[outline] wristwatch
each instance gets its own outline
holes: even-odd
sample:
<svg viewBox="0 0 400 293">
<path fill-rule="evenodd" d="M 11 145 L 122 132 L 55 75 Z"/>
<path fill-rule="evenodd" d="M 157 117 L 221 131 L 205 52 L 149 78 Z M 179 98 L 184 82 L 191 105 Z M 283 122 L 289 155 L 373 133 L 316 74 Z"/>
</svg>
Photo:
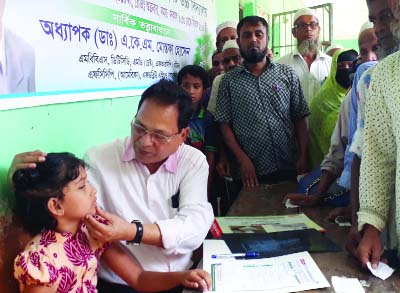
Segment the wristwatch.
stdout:
<svg viewBox="0 0 400 293">
<path fill-rule="evenodd" d="M 134 238 L 134 239 L 127 241 L 126 242 L 127 245 L 133 244 L 134 245 L 140 245 L 143 235 L 143 227 L 142 223 L 138 220 L 133 220 L 131 223 L 136 225 L 136 234 Z"/>
</svg>

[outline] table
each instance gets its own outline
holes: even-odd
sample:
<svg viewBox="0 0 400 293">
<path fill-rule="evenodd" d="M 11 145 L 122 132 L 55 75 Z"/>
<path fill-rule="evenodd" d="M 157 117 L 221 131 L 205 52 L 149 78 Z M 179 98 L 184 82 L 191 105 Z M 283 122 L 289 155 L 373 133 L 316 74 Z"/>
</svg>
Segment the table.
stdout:
<svg viewBox="0 0 400 293">
<path fill-rule="evenodd" d="M 255 188 L 243 188 L 238 197 L 229 210 L 227 216 L 258 216 L 288 214 L 296 212 L 303 212 L 314 221 L 327 230 L 326 236 L 343 248 L 349 231 L 349 227 L 340 227 L 328 220 L 327 216 L 332 207 L 323 206 L 321 207 L 304 207 L 293 209 L 286 209 L 282 202 L 286 193 L 293 192 L 296 188 L 296 184 L 291 182 L 285 182 L 275 185 L 261 185 Z M 330 283 L 332 276 L 337 276 L 352 277 L 357 278 L 369 287 L 363 287 L 367 293 L 400 292 L 400 274 L 398 270 L 388 279 L 383 281 L 375 277 L 368 272 L 362 271 L 357 260 L 351 256 L 345 251 L 341 252 L 313 253 L 311 255 Z M 330 288 L 307 291 L 308 292 L 334 292 L 333 287 Z"/>
</svg>

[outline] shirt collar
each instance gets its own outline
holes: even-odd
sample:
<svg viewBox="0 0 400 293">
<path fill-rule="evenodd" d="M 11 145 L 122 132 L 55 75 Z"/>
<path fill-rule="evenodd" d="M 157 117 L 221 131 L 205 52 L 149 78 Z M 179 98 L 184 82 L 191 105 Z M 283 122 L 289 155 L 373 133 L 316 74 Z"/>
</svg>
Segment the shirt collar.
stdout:
<svg viewBox="0 0 400 293">
<path fill-rule="evenodd" d="M 200 108 L 195 112 L 194 113 L 192 116 L 192 120 L 193 119 L 199 118 L 200 119 L 204 118 L 205 113 L 205 109 L 204 106 L 200 106 L 202 107 L 198 107 Z"/>
<path fill-rule="evenodd" d="M 316 59 L 323 59 L 330 56 L 328 56 L 328 55 L 323 52 L 319 50 L 318 51 L 316 57 Z M 299 51 L 298 50 L 297 46 L 293 51 L 293 55 L 298 55 L 299 57 L 303 58 Z"/>
<path fill-rule="evenodd" d="M 172 173 L 176 173 L 177 172 L 178 162 L 178 153 L 181 147 L 181 145 L 177 150 L 177 151 L 170 155 L 167 160 L 163 163 L 161 167 L 164 166 L 167 171 Z M 129 162 L 133 160 L 135 160 L 135 154 L 132 145 L 132 139 L 129 139 L 129 142 L 126 147 L 125 150 L 122 155 L 121 160 L 124 162 Z"/>
<path fill-rule="evenodd" d="M 276 66 L 276 62 L 271 58 L 270 59 L 267 55 L 266 57 L 269 61 L 268 65 L 267 66 L 264 71 L 264 72 L 271 68 L 274 68 Z M 240 65 L 235 68 L 235 69 L 238 68 L 239 72 L 245 72 L 243 71 L 251 73 L 245 66 L 244 63 Z"/>
<path fill-rule="evenodd" d="M 1 28 L 0 48 L 0 67 L 1 71 L 0 72 L 3 76 L 6 75 L 7 69 L 6 59 L 5 48 L 5 31 L 4 26 L 0 24 Z"/>
</svg>

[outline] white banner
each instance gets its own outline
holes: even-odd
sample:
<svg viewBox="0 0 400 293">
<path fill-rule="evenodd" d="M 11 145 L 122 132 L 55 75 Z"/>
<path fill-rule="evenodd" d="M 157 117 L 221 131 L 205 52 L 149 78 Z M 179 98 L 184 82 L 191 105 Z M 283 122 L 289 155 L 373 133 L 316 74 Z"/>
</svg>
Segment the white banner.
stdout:
<svg viewBox="0 0 400 293">
<path fill-rule="evenodd" d="M 215 4 L 213 0 L 120 0 L 0 0 L 0 10 L 2 2 L 6 2 L 3 16 L 2 39 L 0 43 L 0 110 L 63 102 L 140 95 L 145 88 L 162 78 L 173 79 L 182 66 L 189 64 L 198 64 L 208 69 L 214 42 L 215 20 Z"/>
</svg>

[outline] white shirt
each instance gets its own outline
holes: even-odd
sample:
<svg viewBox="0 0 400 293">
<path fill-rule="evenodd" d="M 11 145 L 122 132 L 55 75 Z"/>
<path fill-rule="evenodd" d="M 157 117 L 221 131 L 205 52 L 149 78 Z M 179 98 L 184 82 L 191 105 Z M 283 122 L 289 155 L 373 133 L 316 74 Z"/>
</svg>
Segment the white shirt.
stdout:
<svg viewBox="0 0 400 293">
<path fill-rule="evenodd" d="M 301 86 L 305 97 L 309 107 L 312 99 L 318 91 L 324 81 L 330 73 L 331 65 L 331 57 L 324 53 L 319 51 L 315 59 L 312 63 L 309 69 L 307 64 L 302 55 L 298 51 L 296 47 L 292 52 L 280 58 L 277 62 L 283 64 L 291 66 L 295 71 L 299 77 Z"/>
<path fill-rule="evenodd" d="M 8 91 L 6 79 L 7 68 L 5 50 L 5 37 L 4 39 L 5 31 L 3 26 L 0 22 L 1 29 L 0 27 L 0 94 L 4 94 L 8 93 Z"/>
<path fill-rule="evenodd" d="M 136 218 L 143 223 L 157 223 L 161 232 L 164 249 L 154 246 L 142 244 L 138 246 L 122 243 L 127 251 L 131 253 L 145 270 L 164 272 L 187 270 L 191 265 L 191 260 L 192 251 L 199 247 L 203 241 L 211 225 L 214 218 L 212 207 L 207 200 L 208 165 L 204 155 L 198 150 L 187 145 L 183 144 L 164 163 L 154 174 L 150 174 L 146 166 L 136 160 L 132 146 L 130 136 L 110 143 L 94 147 L 88 150 L 85 156 L 89 166 L 88 177 L 97 190 L 98 203 L 106 210 L 117 215 L 130 222 Z M 102 265 L 99 273 L 102 278 L 115 283 L 125 283 L 109 269 Z M 179 192 L 179 207 L 173 207 L 172 197 Z"/>
<path fill-rule="evenodd" d="M 211 93 L 209 101 L 207 108 L 208 111 L 215 115 L 217 99 L 219 86 L 223 76 L 224 76 L 224 74 L 220 74 L 215 77 L 213 82 L 212 85 Z"/>
</svg>

